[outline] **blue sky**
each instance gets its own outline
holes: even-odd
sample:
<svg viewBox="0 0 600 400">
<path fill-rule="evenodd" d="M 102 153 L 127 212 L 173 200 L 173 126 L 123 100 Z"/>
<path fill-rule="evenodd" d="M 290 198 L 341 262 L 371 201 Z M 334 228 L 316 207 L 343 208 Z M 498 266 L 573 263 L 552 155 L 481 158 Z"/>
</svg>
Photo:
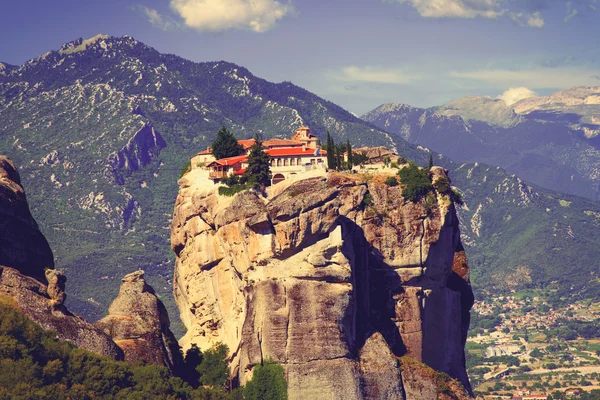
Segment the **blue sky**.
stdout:
<svg viewBox="0 0 600 400">
<path fill-rule="evenodd" d="M 256 75 L 272 81 L 291 81 L 359 115 L 385 102 L 400 102 L 418 106 L 433 106 L 467 95 L 498 96 L 508 89 L 524 87 L 543 94 L 559 89 L 579 85 L 600 85 L 600 0 L 209 0 L 120 0 L 88 1 L 2 0 L 0 17 L 0 61 L 19 64 L 80 37 L 86 38 L 101 33 L 117 36 L 128 34 L 162 52 L 173 53 L 195 61 L 227 60 L 245 66 Z"/>
</svg>

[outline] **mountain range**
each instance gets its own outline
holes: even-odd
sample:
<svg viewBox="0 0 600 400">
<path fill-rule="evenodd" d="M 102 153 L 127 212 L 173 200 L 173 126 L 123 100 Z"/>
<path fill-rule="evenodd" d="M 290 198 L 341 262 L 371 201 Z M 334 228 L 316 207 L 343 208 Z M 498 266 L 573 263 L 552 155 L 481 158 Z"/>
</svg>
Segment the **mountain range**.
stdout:
<svg viewBox="0 0 600 400">
<path fill-rule="evenodd" d="M 0 63 L 0 154 L 6 154 L 21 166 L 21 176 L 32 212 L 53 249 L 56 266 L 68 275 L 68 307 L 90 319 L 99 319 L 117 293 L 122 275 L 142 268 L 173 317 L 177 315 L 172 298 L 173 256 L 167 242 L 180 171 L 194 154 L 209 145 L 223 124 L 242 139 L 258 133 L 265 137 L 289 137 L 295 128 L 305 123 L 322 140 L 328 130 L 337 142 L 351 141 L 354 146 L 386 146 L 424 165 L 433 150 L 436 164 L 445 166 L 467 202 L 460 212 L 463 232 L 471 260 L 475 286 L 510 286 L 512 271 L 524 271 L 532 280 L 515 280 L 523 285 L 536 285 L 571 277 L 576 264 L 584 276 L 597 268 L 598 253 L 593 245 L 600 214 L 599 203 L 542 189 L 548 187 L 595 199 L 598 195 L 598 151 L 593 134 L 580 134 L 571 123 L 533 118 L 530 113 L 503 110 L 499 102 L 493 114 L 447 115 L 436 109 L 419 109 L 408 106 L 385 105 L 361 118 L 289 82 L 271 83 L 234 64 L 222 61 L 195 63 L 170 54 L 162 54 L 129 36 L 115 37 L 101 35 L 85 40 L 79 39 L 18 66 Z M 594 279 L 575 281 L 583 294 Z M 524 227 L 525 216 L 536 221 Z M 504 121 L 493 125 L 492 118 Z M 560 269 L 568 263 L 572 269 Z M 469 107 L 454 105 L 457 110 Z"/>
<path fill-rule="evenodd" d="M 487 97 L 468 97 L 456 100 L 442 106 L 425 109 L 394 103 L 382 105 L 364 115 L 363 119 L 393 134 L 395 140 L 401 138 L 441 153 L 458 162 L 481 162 L 502 167 L 528 181 L 548 189 L 561 191 L 595 200 L 600 199 L 600 102 L 600 87 L 581 87 L 561 91 L 548 96 L 536 96 L 526 98 L 509 105 L 504 100 Z"/>
<path fill-rule="evenodd" d="M 179 172 L 194 154 L 210 145 L 220 126 L 225 125 L 241 139 L 259 133 L 264 137 L 289 137 L 298 125 L 309 125 L 315 134 L 324 139 L 327 129 L 338 142 L 350 141 L 361 146 L 384 145 L 425 161 L 427 153 L 405 142 L 395 143 L 386 132 L 364 122 L 340 107 L 288 82 L 274 84 L 254 76 L 244 68 L 225 62 L 195 63 L 170 54 L 162 54 L 129 36 L 113 37 L 99 35 L 86 40 L 79 39 L 18 66 L 0 64 L 0 153 L 8 155 L 22 167 L 24 185 L 28 190 L 32 211 L 53 248 L 57 265 L 69 275 L 69 307 L 91 319 L 101 318 L 110 300 L 117 294 L 121 276 L 139 268 L 146 269 L 148 279 L 171 309 L 172 254 L 168 245 L 168 230 L 176 195 Z"/>
</svg>

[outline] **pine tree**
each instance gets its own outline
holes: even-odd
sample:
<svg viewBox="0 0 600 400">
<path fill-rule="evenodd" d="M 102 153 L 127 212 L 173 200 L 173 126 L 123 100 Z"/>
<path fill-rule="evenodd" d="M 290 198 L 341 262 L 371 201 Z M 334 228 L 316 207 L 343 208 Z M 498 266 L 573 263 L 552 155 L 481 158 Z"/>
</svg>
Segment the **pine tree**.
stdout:
<svg viewBox="0 0 600 400">
<path fill-rule="evenodd" d="M 255 137 L 255 142 L 249 151 L 248 160 L 248 166 L 244 175 L 247 179 L 247 181 L 253 184 L 263 186 L 269 186 L 271 181 L 270 164 L 270 157 L 265 151 L 260 139 L 257 134 Z"/>
<path fill-rule="evenodd" d="M 433 157 L 431 153 L 429 155 L 429 159 L 428 166 L 430 170 L 433 166 Z"/>
<path fill-rule="evenodd" d="M 353 165 L 352 154 L 352 148 L 348 138 L 346 146 L 348 158 L 347 165 L 349 170 L 352 170 Z"/>
<path fill-rule="evenodd" d="M 328 168 L 330 169 L 334 169 L 336 168 L 335 155 L 335 145 L 332 138 L 331 137 L 329 131 L 327 131 L 326 143 L 327 159 Z"/>
<path fill-rule="evenodd" d="M 237 138 L 224 126 L 222 126 L 217 133 L 216 139 L 212 144 L 212 153 L 215 158 L 218 159 L 237 156 L 243 154 L 244 149 L 238 142 Z"/>
</svg>

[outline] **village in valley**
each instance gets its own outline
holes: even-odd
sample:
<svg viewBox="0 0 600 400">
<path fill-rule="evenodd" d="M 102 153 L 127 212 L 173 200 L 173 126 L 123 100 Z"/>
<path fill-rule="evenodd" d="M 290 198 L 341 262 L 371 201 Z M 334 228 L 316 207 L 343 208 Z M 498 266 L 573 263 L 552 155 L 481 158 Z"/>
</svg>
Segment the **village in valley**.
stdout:
<svg viewBox="0 0 600 400">
<path fill-rule="evenodd" d="M 600 302 L 594 302 L 590 300 L 558 304 L 550 298 L 551 290 L 532 290 L 503 294 L 486 293 L 471 309 L 471 326 L 465 350 L 469 375 L 478 399 L 515 399 L 528 400 L 581 398 L 595 393 L 596 397 L 584 398 L 600 398 L 600 392 L 585 393 L 600 389 L 600 332 L 596 331 L 600 315 Z"/>
</svg>

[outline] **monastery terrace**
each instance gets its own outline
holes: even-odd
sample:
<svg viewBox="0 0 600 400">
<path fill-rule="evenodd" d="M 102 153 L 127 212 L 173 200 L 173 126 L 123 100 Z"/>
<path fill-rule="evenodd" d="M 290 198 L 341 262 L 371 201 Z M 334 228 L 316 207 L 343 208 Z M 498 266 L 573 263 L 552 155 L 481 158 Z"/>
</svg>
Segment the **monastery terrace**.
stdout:
<svg viewBox="0 0 600 400">
<path fill-rule="evenodd" d="M 310 133 L 310 128 L 302 125 L 290 139 L 270 139 L 262 142 L 266 152 L 270 156 L 272 179 L 273 185 L 300 173 L 317 169 L 327 169 L 326 151 L 321 149 L 317 144 L 317 138 Z M 254 143 L 254 139 L 238 140 L 238 143 L 243 147 L 245 154 L 217 160 L 213 156 L 210 148 L 195 155 L 191 160 L 192 169 L 205 168 L 209 170 L 209 178 L 215 183 L 232 174 L 237 175 L 243 175 L 248 165 L 248 151 Z"/>
</svg>

